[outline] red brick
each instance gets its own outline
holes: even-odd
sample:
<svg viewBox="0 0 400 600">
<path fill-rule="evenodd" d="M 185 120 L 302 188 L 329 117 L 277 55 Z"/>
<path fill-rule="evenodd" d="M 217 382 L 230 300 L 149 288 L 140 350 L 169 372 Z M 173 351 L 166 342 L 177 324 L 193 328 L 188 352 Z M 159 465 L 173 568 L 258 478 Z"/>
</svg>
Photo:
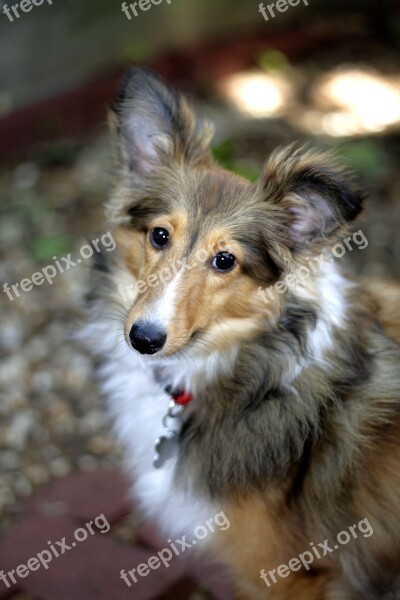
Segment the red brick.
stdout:
<svg viewBox="0 0 400 600">
<path fill-rule="evenodd" d="M 179 581 L 160 595 L 153 600 L 189 600 L 191 596 L 197 587 L 196 583 L 192 580 L 187 578 Z"/>
<path fill-rule="evenodd" d="M 96 534 L 79 543 L 58 558 L 53 558 L 47 570 L 43 567 L 19 581 L 19 587 L 41 600 L 130 600 L 148 600 L 160 597 L 170 589 L 177 585 L 184 575 L 184 568 L 179 560 L 173 560 L 168 568 L 161 567 L 144 578 L 137 577 L 137 582 L 128 587 L 120 578 L 121 568 L 127 572 L 143 562 L 147 562 L 152 552 L 118 542 L 107 535 Z M 38 516 L 20 523 L 0 544 L 0 563 L 6 572 L 15 568 L 49 547 L 47 541 L 56 542 L 65 536 L 67 544 L 72 543 L 74 531 L 79 524 L 76 519 L 66 516 Z"/>
<path fill-rule="evenodd" d="M 87 521 L 103 513 L 111 524 L 133 511 L 133 503 L 128 497 L 128 481 L 121 472 L 105 469 L 91 472 L 78 472 L 55 482 L 41 491 L 31 500 L 26 505 L 27 514 L 37 513 L 46 514 L 67 514 L 78 517 L 82 520 Z"/>
<path fill-rule="evenodd" d="M 163 547 L 167 544 L 166 537 L 162 535 L 158 527 L 153 523 L 147 521 L 143 522 L 138 530 L 136 538 L 138 543 L 149 548 L 159 549 Z"/>
<path fill-rule="evenodd" d="M 215 600 L 233 600 L 235 594 L 231 576 L 227 568 L 215 563 L 191 560 L 187 567 L 192 577 L 196 579 L 203 589 L 204 588 L 210 592 Z"/>
</svg>

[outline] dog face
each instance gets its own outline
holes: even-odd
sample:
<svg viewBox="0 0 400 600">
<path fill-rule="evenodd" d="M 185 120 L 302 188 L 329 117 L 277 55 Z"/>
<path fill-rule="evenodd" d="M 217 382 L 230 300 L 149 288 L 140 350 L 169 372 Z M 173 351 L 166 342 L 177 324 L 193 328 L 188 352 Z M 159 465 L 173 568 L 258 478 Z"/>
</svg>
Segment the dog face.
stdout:
<svg viewBox="0 0 400 600">
<path fill-rule="evenodd" d="M 210 148 L 212 128 L 197 123 L 185 100 L 159 78 L 148 71 L 131 69 L 124 80 L 110 120 L 117 136 L 120 164 L 115 192 L 109 206 L 109 213 L 117 228 L 115 236 L 125 265 L 137 281 L 136 290 L 126 317 L 125 334 L 128 342 L 141 354 L 169 357 L 194 345 L 209 351 L 230 347 L 237 341 L 255 334 L 264 328 L 266 321 L 278 318 L 285 296 L 279 297 L 267 307 L 257 292 L 258 287 L 272 285 L 289 269 L 311 254 L 316 254 L 329 239 L 333 240 L 360 211 L 361 198 L 347 181 L 345 176 L 328 157 L 289 149 L 276 153 L 267 163 L 258 182 L 253 184 L 214 165 Z"/>
<path fill-rule="evenodd" d="M 168 356 L 185 347 L 189 340 L 195 340 L 212 350 L 214 344 L 231 344 L 234 338 L 248 335 L 249 331 L 257 330 L 264 315 L 257 292 L 258 281 L 271 282 L 276 278 L 277 267 L 264 251 L 246 241 L 248 223 L 254 220 L 250 208 L 255 200 L 253 186 L 239 177 L 214 168 L 201 169 L 176 167 L 169 173 L 165 172 L 162 187 L 152 201 L 160 208 L 154 213 L 141 206 L 131 206 L 132 229 L 119 229 L 117 239 L 123 252 L 125 263 L 140 282 L 136 300 L 129 312 L 126 324 L 126 334 L 135 348 L 146 353 Z M 152 336 L 153 342 L 143 344 L 140 338 Z"/>
</svg>

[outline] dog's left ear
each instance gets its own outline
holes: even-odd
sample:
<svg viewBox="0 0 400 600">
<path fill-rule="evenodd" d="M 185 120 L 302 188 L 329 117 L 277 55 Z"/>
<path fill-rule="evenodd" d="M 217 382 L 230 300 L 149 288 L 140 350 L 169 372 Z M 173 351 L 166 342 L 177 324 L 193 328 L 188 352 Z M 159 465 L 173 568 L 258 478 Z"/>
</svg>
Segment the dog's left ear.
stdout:
<svg viewBox="0 0 400 600">
<path fill-rule="evenodd" d="M 112 109 L 111 123 L 117 134 L 122 165 L 129 173 L 142 179 L 152 174 L 163 165 L 167 166 L 173 162 L 188 162 L 195 166 L 202 164 L 209 164 L 212 160 L 210 145 L 213 133 L 212 127 L 207 124 L 199 125 L 196 120 L 184 97 L 180 95 L 161 78 L 147 69 L 131 68 L 126 73 L 121 83 L 117 99 Z"/>
<path fill-rule="evenodd" d="M 264 167 L 257 189 L 261 194 L 266 207 L 270 212 L 271 221 L 277 225 L 277 235 L 279 242 L 284 244 L 294 251 L 298 251 L 333 240 L 361 213 L 364 196 L 351 177 L 330 154 L 313 152 L 290 147 L 274 153 Z"/>
</svg>

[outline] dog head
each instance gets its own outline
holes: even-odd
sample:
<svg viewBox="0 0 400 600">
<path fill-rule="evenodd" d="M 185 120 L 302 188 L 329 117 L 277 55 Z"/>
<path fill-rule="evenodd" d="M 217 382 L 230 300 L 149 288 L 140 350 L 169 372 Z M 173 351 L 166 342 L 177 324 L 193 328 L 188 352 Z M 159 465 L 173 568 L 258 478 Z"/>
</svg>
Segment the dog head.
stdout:
<svg viewBox="0 0 400 600">
<path fill-rule="evenodd" d="M 258 182 L 254 184 L 221 168 L 214 162 L 211 151 L 212 127 L 197 122 L 186 100 L 150 71 L 132 68 L 125 77 L 111 115 L 111 123 L 116 135 L 119 160 L 116 187 L 108 208 L 109 217 L 116 226 L 115 235 L 124 265 L 132 279 L 132 292 L 126 303 L 125 335 L 129 344 L 142 354 L 170 357 L 191 346 L 211 350 L 231 347 L 238 340 L 247 339 L 278 318 L 286 295 L 280 295 L 267 306 L 258 292 L 259 288 L 273 285 L 289 270 L 334 241 L 360 212 L 362 197 L 347 176 L 329 156 L 291 148 L 276 152 L 266 164 Z"/>
</svg>

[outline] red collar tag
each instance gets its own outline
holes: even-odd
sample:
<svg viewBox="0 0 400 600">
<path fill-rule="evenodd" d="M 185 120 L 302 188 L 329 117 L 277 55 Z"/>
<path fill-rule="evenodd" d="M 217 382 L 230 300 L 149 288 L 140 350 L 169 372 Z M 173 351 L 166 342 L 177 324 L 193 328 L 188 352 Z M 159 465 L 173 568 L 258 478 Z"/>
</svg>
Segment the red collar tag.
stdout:
<svg viewBox="0 0 400 600">
<path fill-rule="evenodd" d="M 184 392 L 179 392 L 171 394 L 177 405 L 184 406 L 190 403 L 193 398 L 193 396 L 189 393 L 182 391 Z"/>
</svg>

